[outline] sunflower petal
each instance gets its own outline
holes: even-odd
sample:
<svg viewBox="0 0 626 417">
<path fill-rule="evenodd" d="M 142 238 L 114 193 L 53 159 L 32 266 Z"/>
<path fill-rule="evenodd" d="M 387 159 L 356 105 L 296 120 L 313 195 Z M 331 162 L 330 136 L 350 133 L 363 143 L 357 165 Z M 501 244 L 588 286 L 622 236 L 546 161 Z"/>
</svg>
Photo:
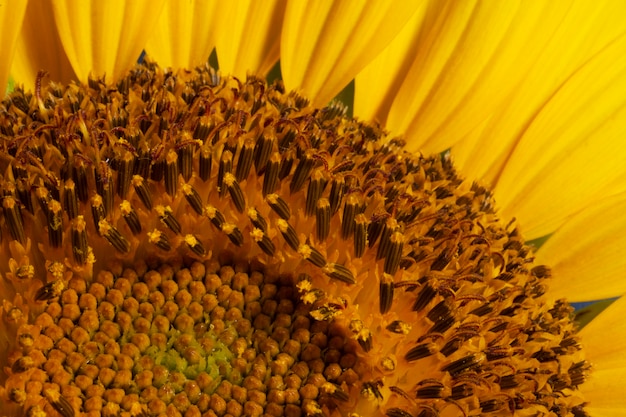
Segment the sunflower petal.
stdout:
<svg viewBox="0 0 626 417">
<path fill-rule="evenodd" d="M 160 14 L 164 1 L 150 1 L 146 0 L 128 1 L 121 0 L 101 1 L 66 0 L 53 2 L 54 15 L 60 38 L 70 62 L 80 80 L 85 82 L 90 74 L 100 77 L 105 75 L 114 79 L 118 78 L 136 62 Z"/>
<path fill-rule="evenodd" d="M 626 302 L 626 298 L 622 298 L 616 301 L 580 332 L 584 344 L 586 354 L 593 367 L 590 379 L 581 386 L 581 390 L 589 404 L 587 410 L 593 416 L 623 416 L 626 409 L 626 391 L 623 382 L 626 378 L 626 365 L 624 361 L 624 353 L 626 349 Z"/>
<path fill-rule="evenodd" d="M 581 301 L 603 299 L 618 296 L 626 293 L 626 256 L 625 252 L 626 244 L 626 194 L 621 194 L 601 201 L 573 216 L 546 241 L 536 254 L 536 261 L 551 266 L 553 273 L 553 281 L 550 286 L 550 291 L 554 298 L 564 297 L 571 301 Z"/>
<path fill-rule="evenodd" d="M 40 70 L 45 69 L 50 79 L 58 82 L 67 83 L 77 78 L 65 53 L 56 28 L 51 2 L 46 1 L 40 2 L 29 1 L 27 7 L 20 35 L 17 40 L 16 51 L 11 72 L 16 82 L 25 85 L 28 89 L 34 86 L 37 75 Z"/>
<path fill-rule="evenodd" d="M 409 20 L 420 6 L 420 1 L 393 2 L 381 0 L 372 2 L 358 1 L 346 1 L 290 2 L 287 6 L 281 40 L 281 67 L 283 78 L 288 89 L 299 89 L 313 101 L 314 105 L 324 106 L 351 81 L 362 68 L 387 46 Z"/>
<path fill-rule="evenodd" d="M 206 62 L 212 50 L 215 46 L 215 36 L 216 28 L 220 23 L 219 15 L 216 11 L 220 2 L 191 0 L 182 2 L 167 2 L 156 26 L 146 45 L 146 52 L 151 58 L 156 60 L 161 66 L 177 68 L 192 68 Z"/>
<path fill-rule="evenodd" d="M 229 25 L 220 29 L 216 35 L 216 47 L 220 69 L 223 73 L 229 73 L 243 79 L 249 71 L 262 76 L 266 75 L 279 58 L 280 50 L 280 36 L 286 4 L 286 0 L 260 1 L 249 0 L 247 1 L 219 2 L 219 14 L 222 25 Z"/>
<path fill-rule="evenodd" d="M 624 31 L 622 2 L 585 3 L 561 2 L 434 2 L 435 12 L 426 14 L 419 37 L 416 56 L 412 67 L 402 85 L 391 108 L 387 126 L 395 133 L 406 133 L 410 148 L 430 153 L 446 149 L 461 140 L 491 117 L 492 126 L 485 131 L 489 136 L 483 140 L 490 143 L 481 159 L 489 164 L 494 157 L 499 157 L 519 136 L 520 132 L 541 107 L 568 77 L 590 58 L 604 48 Z"/>
<path fill-rule="evenodd" d="M 428 2 L 424 1 L 421 6 L 388 47 L 383 50 L 374 60 L 358 73 L 355 79 L 356 85 L 355 90 L 354 115 L 365 120 L 374 120 L 382 124 L 386 123 L 388 113 L 393 101 L 405 78 L 418 51 L 418 46 L 419 33 L 423 26 L 423 22 L 426 17 L 427 6 Z"/>
<path fill-rule="evenodd" d="M 623 139 L 626 133 L 626 34 L 609 46 L 571 77 L 536 116 L 528 127 L 503 168 L 494 188 L 504 218 L 517 216 L 527 237 L 533 238 L 550 233 L 562 224 L 569 214 L 578 212 L 591 202 L 612 194 L 626 191 L 626 167 L 623 162 L 626 155 L 626 143 Z"/>
<path fill-rule="evenodd" d="M 0 2 L 0 43 L 2 46 L 0 56 L 0 62 L 3 62 L 0 66 L 0 81 L 1 95 L 3 98 L 9 77 L 10 63 L 12 62 L 15 50 L 14 46 L 20 30 L 23 21 L 26 8 L 26 1 L 17 1 L 10 4 L 6 2 Z"/>
</svg>

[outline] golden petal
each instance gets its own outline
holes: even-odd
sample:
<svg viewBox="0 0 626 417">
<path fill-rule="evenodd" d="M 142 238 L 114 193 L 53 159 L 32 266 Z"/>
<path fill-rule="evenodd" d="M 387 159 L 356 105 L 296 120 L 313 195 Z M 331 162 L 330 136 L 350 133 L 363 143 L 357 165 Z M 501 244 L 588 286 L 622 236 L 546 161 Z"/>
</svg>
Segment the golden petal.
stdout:
<svg viewBox="0 0 626 417">
<path fill-rule="evenodd" d="M 354 115 L 365 120 L 375 120 L 384 125 L 390 108 L 396 95 L 408 73 L 415 57 L 418 52 L 419 41 L 419 34 L 424 24 L 428 2 L 422 2 L 421 6 L 388 47 L 383 50 L 373 61 L 357 74 L 355 81 Z"/>
<path fill-rule="evenodd" d="M 560 226 L 568 216 L 579 211 L 591 202 L 626 190 L 626 167 L 622 161 L 626 153 L 626 144 L 623 140 L 626 130 L 626 34 L 615 41 L 576 72 L 554 95 L 543 107 L 524 130 L 520 140 L 503 167 L 493 171 L 496 197 L 504 218 L 517 217 L 526 236 L 531 239 L 548 234 Z"/>
<path fill-rule="evenodd" d="M 507 155 L 502 152 L 510 146 L 536 113 L 563 83 L 583 64 L 617 38 L 624 30 L 622 19 L 624 3 L 610 2 L 597 4 L 562 2 L 452 2 L 435 2 L 432 17 L 427 12 L 419 38 L 418 51 L 412 67 L 402 85 L 391 108 L 387 126 L 394 132 L 404 132 L 409 139 L 411 148 L 429 153 L 444 150 L 466 137 L 469 133 L 491 118 L 491 126 L 485 132 L 491 142 L 480 160 L 490 165 L 492 160 Z"/>
<path fill-rule="evenodd" d="M 167 2 L 156 26 L 146 45 L 146 53 L 163 67 L 184 68 L 192 68 L 206 62 L 212 50 L 215 46 L 215 27 L 220 24 L 219 14 L 214 10 L 219 7 L 219 2 L 193 0 L 181 2 Z"/>
<path fill-rule="evenodd" d="M 37 75 L 41 69 L 45 69 L 50 79 L 65 83 L 77 78 L 65 53 L 56 28 L 51 1 L 37 2 L 30 1 L 27 7 L 20 35 L 17 40 L 15 57 L 11 69 L 11 73 L 16 82 L 24 85 L 31 90 L 34 86 Z"/>
<path fill-rule="evenodd" d="M 15 50 L 15 44 L 23 21 L 26 8 L 26 1 L 18 1 L 11 4 L 9 8 L 7 4 L 0 4 L 0 44 L 3 45 L 0 56 L 0 62 L 4 63 L 0 67 L 0 85 L 2 89 L 2 95 L 4 98 L 4 91 L 7 85 L 9 76 L 10 64 L 12 62 Z"/>
<path fill-rule="evenodd" d="M 593 367 L 589 380 L 580 387 L 589 403 L 588 412 L 594 417 L 623 416 L 626 409 L 626 398 L 623 381 L 626 377 L 626 367 L 624 363 L 624 353 L 626 349 L 626 322 L 623 318 L 626 314 L 626 298 L 622 297 L 611 305 L 594 320 L 581 330 L 581 334 L 587 356 Z"/>
<path fill-rule="evenodd" d="M 550 290 L 554 298 L 566 298 L 571 301 L 582 301 L 602 299 L 618 296 L 626 293 L 626 259 L 624 255 L 626 244 L 626 194 L 619 195 L 602 200 L 568 219 L 563 226 L 556 231 L 538 251 L 536 255 L 537 261 L 551 266 L 553 273 L 553 279 Z"/>
<path fill-rule="evenodd" d="M 216 47 L 220 71 L 231 74 L 243 80 L 248 72 L 252 72 L 262 76 L 266 75 L 279 58 L 280 50 L 280 37 L 286 5 L 286 0 L 258 1 L 249 0 L 245 1 L 225 2 L 218 3 L 219 15 L 223 27 L 216 34 Z"/>
<path fill-rule="evenodd" d="M 287 6 L 281 40 L 281 67 L 283 78 L 288 89 L 300 89 L 313 100 L 314 105 L 325 105 L 351 81 L 361 69 L 383 50 L 400 31 L 420 6 L 420 2 L 356 1 L 330 2 L 290 2 Z"/>
<path fill-rule="evenodd" d="M 114 79 L 118 78 L 136 62 L 158 18 L 164 3 L 163 0 L 154 1 L 142 0 L 128 2 L 123 0 L 99 1 L 66 0 L 53 3 L 54 14 L 60 38 L 70 62 L 80 80 L 84 82 L 90 73 L 99 77 L 105 75 Z"/>
</svg>

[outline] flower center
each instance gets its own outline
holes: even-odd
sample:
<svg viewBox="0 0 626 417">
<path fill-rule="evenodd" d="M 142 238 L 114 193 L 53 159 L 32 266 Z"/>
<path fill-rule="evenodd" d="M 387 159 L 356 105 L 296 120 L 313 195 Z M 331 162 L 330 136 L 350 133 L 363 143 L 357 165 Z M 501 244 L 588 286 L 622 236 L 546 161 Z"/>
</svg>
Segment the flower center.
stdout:
<svg viewBox="0 0 626 417">
<path fill-rule="evenodd" d="M 343 117 L 341 106 L 311 109 L 304 98 L 258 80 L 220 79 L 208 68 L 170 74 L 149 63 L 137 67 L 114 87 L 92 79 L 88 86 L 37 85 L 34 95 L 18 90 L 3 102 L 0 127 L 4 149 L 2 156 L 3 253 L 10 253 L 1 288 L 3 299 L 1 361 L 6 367 L 0 391 L 14 415 L 87 415 L 282 416 L 350 415 L 404 417 L 487 415 L 584 415 L 584 400 L 577 389 L 588 371 L 565 301 L 551 302 L 545 294 L 550 270 L 533 262 L 533 255 L 513 226 L 502 226 L 493 209 L 489 191 L 459 178 L 446 156 L 422 157 L 405 152 L 399 139 L 386 139 L 380 128 Z"/>
</svg>

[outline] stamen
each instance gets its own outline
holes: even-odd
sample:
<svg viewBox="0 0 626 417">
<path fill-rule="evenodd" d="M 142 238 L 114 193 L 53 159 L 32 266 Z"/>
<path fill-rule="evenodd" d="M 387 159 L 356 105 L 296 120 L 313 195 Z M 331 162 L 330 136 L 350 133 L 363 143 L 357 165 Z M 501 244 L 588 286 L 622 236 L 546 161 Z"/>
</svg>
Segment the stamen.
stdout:
<svg viewBox="0 0 626 417">
<path fill-rule="evenodd" d="M 170 206 L 165 206 L 159 205 L 154 208 L 157 214 L 162 223 L 175 233 L 180 235 L 181 231 L 181 226 L 174 216 L 172 210 Z"/>
<path fill-rule="evenodd" d="M 240 182 L 247 178 L 253 163 L 255 143 L 249 139 L 245 141 L 243 146 L 240 152 L 236 168 L 236 180 Z"/>
<path fill-rule="evenodd" d="M 78 214 L 78 201 L 75 184 L 71 179 L 64 182 L 64 207 L 67 213 L 70 220 L 75 218 Z"/>
<path fill-rule="evenodd" d="M 79 265 L 85 264 L 88 258 L 88 246 L 86 234 L 86 224 L 82 215 L 78 215 L 73 222 L 72 227 L 72 232 L 71 236 L 72 244 L 72 249 L 74 258 Z"/>
<path fill-rule="evenodd" d="M 281 218 L 285 220 L 289 220 L 290 214 L 290 210 L 288 204 L 278 195 L 273 193 L 266 196 L 266 200 L 269 205 Z"/>
<path fill-rule="evenodd" d="M 178 155 L 172 148 L 167 153 L 165 161 L 166 165 L 165 170 L 165 189 L 168 195 L 175 196 L 177 191 L 178 183 L 178 176 L 179 172 L 178 165 Z"/>
<path fill-rule="evenodd" d="M 282 219 L 278 219 L 276 223 L 277 227 L 281 233 L 283 237 L 290 247 L 295 251 L 297 251 L 300 243 L 294 228 L 286 221 Z"/>
<path fill-rule="evenodd" d="M 148 210 L 152 210 L 152 198 L 150 190 L 147 186 L 146 182 L 142 177 L 138 175 L 133 175 L 132 181 L 135 191 L 139 197 L 141 201 Z"/>
<path fill-rule="evenodd" d="M 148 240 L 150 243 L 155 245 L 161 249 L 168 252 L 171 248 L 168 237 L 164 233 L 156 229 L 151 232 L 147 232 Z"/>
<path fill-rule="evenodd" d="M 300 159 L 293 175 L 292 179 L 290 183 L 290 193 L 292 194 L 300 190 L 303 186 L 305 182 L 309 177 L 314 165 L 315 159 L 311 156 L 312 151 L 308 149 Z"/>
<path fill-rule="evenodd" d="M 54 248 L 61 247 L 62 243 L 63 229 L 62 216 L 63 210 L 61 204 L 55 200 L 51 200 L 48 205 L 48 230 L 49 244 Z"/>
<path fill-rule="evenodd" d="M 317 203 L 316 212 L 316 233 L 318 241 L 325 241 L 329 235 L 330 231 L 331 213 L 331 209 L 329 201 L 325 198 L 321 198 Z"/>
<path fill-rule="evenodd" d="M 245 206 L 245 199 L 242 191 L 234 175 L 230 173 L 224 174 L 223 184 L 227 188 L 233 202 L 237 210 L 241 213 L 243 213 Z"/>
<path fill-rule="evenodd" d="M 136 212 L 128 200 L 123 200 L 120 206 L 120 211 L 133 235 L 137 235 L 141 233 L 142 229 L 140 221 L 138 216 Z"/>
<path fill-rule="evenodd" d="M 279 183 L 280 159 L 280 153 L 274 153 L 271 157 L 267 163 L 264 171 L 263 192 L 264 196 L 275 192 L 277 188 Z"/>
<path fill-rule="evenodd" d="M 130 250 L 130 243 L 122 236 L 120 232 L 107 221 L 105 220 L 101 220 L 98 225 L 98 230 L 101 235 L 106 238 L 113 247 L 121 253 L 128 253 Z"/>
<path fill-rule="evenodd" d="M 23 244 L 25 244 L 26 240 L 23 223 L 21 212 L 18 204 L 14 198 L 9 196 L 3 198 L 3 202 L 2 202 L 4 214 L 6 221 L 9 226 L 10 233 L 13 238 Z"/>
<path fill-rule="evenodd" d="M 192 208 L 197 214 L 202 215 L 203 211 L 201 198 L 197 191 L 189 184 L 184 184 L 182 188 L 183 193 L 187 201 Z"/>
</svg>

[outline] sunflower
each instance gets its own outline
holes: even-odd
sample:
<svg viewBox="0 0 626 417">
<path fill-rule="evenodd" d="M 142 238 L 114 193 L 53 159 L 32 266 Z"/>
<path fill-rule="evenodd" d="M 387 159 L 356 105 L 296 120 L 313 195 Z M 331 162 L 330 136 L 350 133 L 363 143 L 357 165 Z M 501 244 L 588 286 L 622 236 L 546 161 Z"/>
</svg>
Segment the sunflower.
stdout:
<svg viewBox="0 0 626 417">
<path fill-rule="evenodd" d="M 233 415 L 346 415 L 406 417 L 489 415 L 611 416 L 624 414 L 624 300 L 620 298 L 579 332 L 568 302 L 618 297 L 623 293 L 624 167 L 619 155 L 625 121 L 626 30 L 621 2 L 594 3 L 430 2 L 131 2 L 30 2 L 0 6 L 3 65 L 0 80 L 4 85 L 10 73 L 16 86 L 0 106 L 2 210 L 2 321 L 0 411 L 7 415 Z M 351 96 L 349 109 L 333 98 L 342 91 Z M 220 71 L 206 64 L 213 49 Z M 142 64 L 134 65 L 143 50 L 147 56 Z"/>
</svg>

